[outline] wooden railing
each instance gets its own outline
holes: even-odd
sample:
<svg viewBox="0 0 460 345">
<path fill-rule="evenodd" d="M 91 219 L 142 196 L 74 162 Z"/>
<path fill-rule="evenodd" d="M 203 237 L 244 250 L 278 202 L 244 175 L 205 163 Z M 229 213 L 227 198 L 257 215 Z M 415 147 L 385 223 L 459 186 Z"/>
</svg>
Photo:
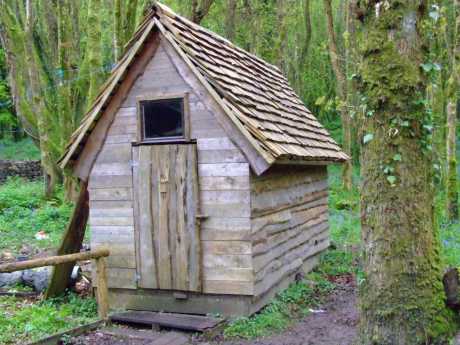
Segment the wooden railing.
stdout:
<svg viewBox="0 0 460 345">
<path fill-rule="evenodd" d="M 7 263 L 0 265 L 0 273 L 9 273 L 22 270 L 48 266 L 54 266 L 67 263 L 85 260 L 95 259 L 96 263 L 98 312 L 100 319 L 107 319 L 109 306 L 108 303 L 108 292 L 106 268 L 106 258 L 110 253 L 108 249 L 104 248 L 100 248 L 92 251 L 58 256 L 54 256 L 23 261 Z"/>
</svg>

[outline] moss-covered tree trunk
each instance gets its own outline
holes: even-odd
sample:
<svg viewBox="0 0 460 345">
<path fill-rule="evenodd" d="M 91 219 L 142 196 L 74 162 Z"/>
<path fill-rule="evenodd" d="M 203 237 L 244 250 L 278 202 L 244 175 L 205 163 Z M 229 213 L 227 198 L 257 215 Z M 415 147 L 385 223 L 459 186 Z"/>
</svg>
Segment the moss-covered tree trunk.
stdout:
<svg viewBox="0 0 460 345">
<path fill-rule="evenodd" d="M 200 24 L 203 19 L 207 16 L 214 2 L 214 0 L 191 0 L 191 12 L 189 16 L 191 21 L 192 21 L 197 24 Z"/>
<path fill-rule="evenodd" d="M 124 42 L 126 42 L 130 40 L 132 35 L 134 32 L 137 20 L 137 13 L 138 1 L 136 0 L 130 0 L 127 2 L 126 9 L 126 15 L 124 23 L 124 27 L 123 32 L 125 36 L 124 37 Z"/>
<path fill-rule="evenodd" d="M 459 36 L 460 24 L 460 0 L 452 0 L 455 17 L 455 23 L 452 35 L 452 45 L 450 57 L 451 63 L 451 68 L 452 72 L 448 81 L 447 90 L 447 104 L 446 108 L 447 118 L 447 199 L 447 205 L 448 217 L 450 221 L 454 221 L 458 220 L 459 214 L 457 180 L 456 140 L 457 120 L 457 109 L 458 99 L 457 95 L 459 91 L 460 81 L 460 40 Z"/>
<path fill-rule="evenodd" d="M 425 96 L 426 82 L 420 66 L 424 61 L 423 22 L 426 18 L 427 1 L 412 1 L 366 1 L 357 7 L 357 13 L 363 24 L 360 46 L 362 61 L 360 68 L 360 88 L 367 101 L 369 112 L 363 123 L 364 130 L 361 163 L 362 186 L 361 203 L 364 255 L 363 259 L 365 278 L 360 288 L 360 345 L 408 345 L 445 344 L 452 332 L 449 312 L 445 307 L 445 299 L 439 255 L 439 244 L 433 210 L 433 181 L 431 151 L 430 114 L 425 107 L 426 103 Z"/>
<path fill-rule="evenodd" d="M 98 91 L 103 79 L 102 61 L 101 18 L 101 0 L 89 0 L 88 11 L 88 40 L 87 51 L 88 57 L 87 61 L 90 78 L 89 79 L 89 84 L 88 99 L 91 103 L 96 98 Z"/>
<path fill-rule="evenodd" d="M 349 93 L 345 66 L 348 61 L 345 61 L 349 54 L 340 54 L 339 51 L 334 25 L 331 0 L 324 0 L 325 12 L 326 12 L 329 41 L 329 52 L 331 63 L 336 79 L 336 93 L 339 100 L 339 107 L 342 123 L 342 128 L 343 142 L 342 146 L 345 153 L 347 153 L 351 158 L 352 140 L 352 123 L 348 107 Z M 351 159 L 343 164 L 342 179 L 344 188 L 349 191 L 352 187 L 352 161 Z"/>
<path fill-rule="evenodd" d="M 114 27 L 113 41 L 114 51 L 114 58 L 116 62 L 120 59 L 122 52 L 123 39 L 122 30 L 122 0 L 115 0 L 114 3 L 113 19 Z"/>
<path fill-rule="evenodd" d="M 236 32 L 236 25 L 237 13 L 238 1 L 236 0 L 228 0 L 226 6 L 225 23 L 224 21 L 225 27 L 225 36 L 228 40 L 233 41 L 234 41 Z"/>
<path fill-rule="evenodd" d="M 27 71 L 29 79 L 32 96 L 31 103 L 31 107 L 37 119 L 37 129 L 39 136 L 39 144 L 41 156 L 41 163 L 43 167 L 46 182 L 45 193 L 46 197 L 51 197 L 54 193 L 55 187 L 60 182 L 61 174 L 51 154 L 50 122 L 47 114 L 44 97 L 41 91 L 41 86 L 39 78 L 40 74 L 38 62 L 37 52 L 34 35 L 34 31 L 35 15 L 33 6 L 31 0 L 27 0 L 25 4 L 26 14 L 26 18 L 24 48 L 28 53 L 26 57 L 27 59 Z"/>
</svg>

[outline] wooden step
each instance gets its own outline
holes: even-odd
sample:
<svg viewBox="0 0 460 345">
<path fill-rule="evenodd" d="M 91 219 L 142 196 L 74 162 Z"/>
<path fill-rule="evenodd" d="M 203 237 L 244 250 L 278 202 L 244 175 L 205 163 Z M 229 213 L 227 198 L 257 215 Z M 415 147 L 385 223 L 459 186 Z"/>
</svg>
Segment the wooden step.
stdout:
<svg viewBox="0 0 460 345">
<path fill-rule="evenodd" d="M 154 332 L 150 330 L 140 329 L 136 329 L 124 327 L 115 327 L 106 327 L 100 330 L 102 334 L 111 336 L 119 339 L 132 340 L 136 340 L 143 341 L 144 344 L 149 345 L 185 345 L 189 344 L 189 339 L 186 335 L 176 332 Z"/>
<path fill-rule="evenodd" d="M 111 314 L 110 320 L 115 323 L 134 324 L 138 324 L 152 326 L 157 326 L 162 328 L 166 328 L 197 332 L 206 332 L 214 328 L 223 322 L 223 319 L 204 316 L 186 314 L 166 313 L 143 311 L 128 311 L 126 312 Z"/>
</svg>

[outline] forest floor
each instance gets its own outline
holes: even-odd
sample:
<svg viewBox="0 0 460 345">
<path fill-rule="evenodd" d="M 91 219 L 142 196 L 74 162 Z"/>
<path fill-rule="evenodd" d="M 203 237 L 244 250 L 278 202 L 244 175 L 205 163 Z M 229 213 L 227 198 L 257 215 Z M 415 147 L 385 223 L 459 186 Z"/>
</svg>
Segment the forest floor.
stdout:
<svg viewBox="0 0 460 345">
<path fill-rule="evenodd" d="M 210 345 L 351 345 L 357 333 L 358 315 L 356 304 L 356 289 L 354 284 L 339 284 L 330 295 L 324 305 L 320 306 L 320 312 L 312 313 L 294 324 L 286 330 L 280 333 L 269 336 L 251 340 L 220 340 L 207 343 Z M 206 343 L 200 342 L 193 342 L 194 345 L 205 345 Z"/>
<path fill-rule="evenodd" d="M 186 335 L 191 339 L 189 344 L 198 345 L 351 345 L 355 337 L 358 320 L 358 314 L 356 306 L 356 287 L 352 281 L 346 281 L 339 284 L 327 298 L 324 304 L 319 306 L 318 312 L 312 312 L 307 316 L 295 322 L 284 331 L 268 336 L 247 340 L 235 339 L 226 341 L 222 335 L 210 340 L 200 336 Z M 82 344 L 89 345 L 117 345 L 121 344 L 138 345 L 150 344 L 151 340 L 144 339 L 137 334 L 145 336 L 147 332 L 153 339 L 159 339 L 169 332 L 142 331 L 131 329 L 121 328 L 120 336 L 115 336 L 113 330 L 106 334 L 103 329 L 73 339 L 67 344 L 78 345 Z"/>
<path fill-rule="evenodd" d="M 259 313 L 250 317 L 233 320 L 218 339 L 210 340 L 194 338 L 192 343 L 203 345 L 268 345 L 272 344 L 295 345 L 346 345 L 351 344 L 356 331 L 357 318 L 356 303 L 356 287 L 362 278 L 360 266 L 361 257 L 360 242 L 359 194 L 357 187 L 350 192 L 342 191 L 339 167 L 331 167 L 329 173 L 330 195 L 329 201 L 331 238 L 335 246 L 322 256 L 321 265 L 302 282 L 294 285 L 279 295 Z M 19 179 L 12 179 L 0 186 L 0 262 L 45 255 L 54 251 L 60 239 L 73 206 L 65 201 L 61 189 L 52 200 L 43 197 L 43 185 L 42 181 L 30 182 Z M 0 344 L 22 344 L 24 339 L 35 340 L 51 333 L 62 331 L 96 318 L 96 305 L 94 299 L 72 295 L 53 301 L 32 301 L 0 296 Z M 439 221 L 442 246 L 442 256 L 445 266 L 460 267 L 460 223 L 450 224 L 446 220 L 442 192 L 437 195 L 435 207 Z M 359 185 L 359 176 L 355 174 L 355 186 Z M 89 230 L 85 242 L 90 238 Z M 26 155 L 34 156 L 26 150 Z M 460 335 L 456 343 L 460 345 Z M 19 286 L 12 289 L 24 289 Z M 106 344 L 115 344 L 109 340 Z"/>
</svg>

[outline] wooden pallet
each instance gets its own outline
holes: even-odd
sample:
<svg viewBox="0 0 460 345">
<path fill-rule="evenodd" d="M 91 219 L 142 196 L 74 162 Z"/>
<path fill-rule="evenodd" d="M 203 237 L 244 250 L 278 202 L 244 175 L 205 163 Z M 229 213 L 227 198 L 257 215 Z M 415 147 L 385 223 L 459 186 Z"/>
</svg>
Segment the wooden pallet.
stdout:
<svg viewBox="0 0 460 345">
<path fill-rule="evenodd" d="M 110 320 L 115 323 L 134 324 L 147 325 L 147 326 L 164 328 L 198 332 L 206 332 L 211 330 L 219 325 L 224 321 L 223 319 L 203 316 L 196 315 L 169 313 L 163 313 L 144 311 L 129 311 L 125 312 L 110 315 Z"/>
</svg>

